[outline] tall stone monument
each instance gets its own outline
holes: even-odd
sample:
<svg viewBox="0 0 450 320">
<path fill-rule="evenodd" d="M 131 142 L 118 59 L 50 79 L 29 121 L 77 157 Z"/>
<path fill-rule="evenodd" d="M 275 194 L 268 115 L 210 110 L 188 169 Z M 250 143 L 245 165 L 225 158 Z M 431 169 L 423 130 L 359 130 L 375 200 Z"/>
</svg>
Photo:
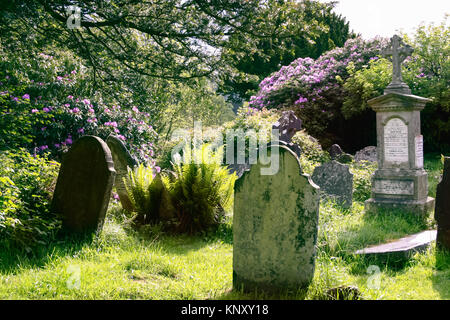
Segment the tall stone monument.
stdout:
<svg viewBox="0 0 450 320">
<path fill-rule="evenodd" d="M 425 216 L 434 206 L 434 199 L 428 196 L 428 187 L 427 174 L 424 169 L 423 146 L 423 138 L 421 131 L 420 112 L 430 100 L 422 97 L 412 95 L 408 86 L 403 82 L 401 74 L 401 64 L 413 50 L 410 46 L 404 45 L 399 36 L 394 36 L 391 40 L 391 47 L 383 52 L 388 56 L 392 56 L 393 68 L 393 80 L 385 90 L 383 95 L 368 101 L 369 106 L 376 112 L 377 126 L 377 148 L 378 168 L 372 179 L 372 198 L 365 202 L 366 212 L 378 212 L 382 209 L 401 209 L 419 215 Z"/>
</svg>

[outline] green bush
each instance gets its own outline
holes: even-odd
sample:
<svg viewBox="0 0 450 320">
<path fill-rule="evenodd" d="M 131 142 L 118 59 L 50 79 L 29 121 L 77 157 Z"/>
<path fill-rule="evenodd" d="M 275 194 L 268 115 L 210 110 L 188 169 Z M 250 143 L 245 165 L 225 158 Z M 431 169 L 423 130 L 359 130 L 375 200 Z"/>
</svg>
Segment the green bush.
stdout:
<svg viewBox="0 0 450 320">
<path fill-rule="evenodd" d="M 23 149 L 13 151 L 5 151 L 0 153 L 0 238 L 2 242 L 20 246 L 28 250 L 34 245 L 43 243 L 53 238 L 60 225 L 59 219 L 49 211 L 51 199 L 59 168 L 59 163 L 48 160 L 46 156 L 33 156 Z"/>
<path fill-rule="evenodd" d="M 223 158 L 223 147 L 214 153 L 210 144 L 204 144 L 196 149 L 192 149 L 189 144 L 185 144 L 181 154 L 177 154 L 173 167 L 175 174 L 161 173 L 161 182 L 167 190 L 170 200 L 176 213 L 175 221 L 163 221 L 159 215 L 160 198 L 162 194 L 153 168 L 141 166 L 134 170 L 130 170 L 126 185 L 129 196 L 136 209 L 137 219 L 145 224 L 153 224 L 164 223 L 175 232 L 193 234 L 204 231 L 217 226 L 223 221 L 226 211 L 230 210 L 233 197 L 235 175 L 230 175 L 227 168 L 220 165 Z"/>
<path fill-rule="evenodd" d="M 292 142 L 300 146 L 302 150 L 302 157 L 305 157 L 307 160 L 315 162 L 325 162 L 330 160 L 330 157 L 327 151 L 324 151 L 321 146 L 317 139 L 307 134 L 306 130 L 303 130 L 296 133 L 292 139 Z"/>
<path fill-rule="evenodd" d="M 353 181 L 353 199 L 356 201 L 365 201 L 371 197 L 372 185 L 372 177 L 374 173 L 377 168 L 377 163 L 374 163 L 366 161 L 362 161 L 360 162 L 352 162 L 350 165 L 350 172 L 354 174 Z"/>
<path fill-rule="evenodd" d="M 155 171 L 152 167 L 146 166 L 141 163 L 139 166 L 133 169 L 128 168 L 128 176 L 125 180 L 125 184 L 130 200 L 134 207 L 138 218 L 153 220 L 157 219 L 158 212 L 155 212 L 154 207 L 154 200 L 152 196 L 152 187 L 154 183 Z"/>
<path fill-rule="evenodd" d="M 235 175 L 230 175 L 227 168 L 220 165 L 223 158 L 223 147 L 216 152 L 213 152 L 208 144 L 204 144 L 201 148 L 190 150 L 184 150 L 182 164 L 181 160 L 173 166 L 178 177 L 172 181 L 169 186 L 169 192 L 178 212 L 178 221 L 177 232 L 192 234 L 207 230 L 212 227 L 218 226 L 222 221 L 225 215 L 226 211 L 231 209 L 234 190 Z"/>
</svg>

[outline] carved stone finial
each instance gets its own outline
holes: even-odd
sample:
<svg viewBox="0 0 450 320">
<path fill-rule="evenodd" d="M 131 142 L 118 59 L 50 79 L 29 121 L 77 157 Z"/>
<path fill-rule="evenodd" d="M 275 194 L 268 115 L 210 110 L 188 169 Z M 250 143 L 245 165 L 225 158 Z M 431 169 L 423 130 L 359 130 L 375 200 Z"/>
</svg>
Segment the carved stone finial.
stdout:
<svg viewBox="0 0 450 320">
<path fill-rule="evenodd" d="M 414 50 L 408 45 L 404 44 L 402 40 L 398 35 L 394 35 L 391 39 L 391 45 L 383 51 L 383 56 L 390 58 L 393 64 L 393 72 L 392 81 L 386 89 L 385 94 L 393 92 L 408 94 L 411 94 L 411 90 L 403 81 L 401 71 L 401 64 L 407 57 L 411 55 Z"/>
</svg>

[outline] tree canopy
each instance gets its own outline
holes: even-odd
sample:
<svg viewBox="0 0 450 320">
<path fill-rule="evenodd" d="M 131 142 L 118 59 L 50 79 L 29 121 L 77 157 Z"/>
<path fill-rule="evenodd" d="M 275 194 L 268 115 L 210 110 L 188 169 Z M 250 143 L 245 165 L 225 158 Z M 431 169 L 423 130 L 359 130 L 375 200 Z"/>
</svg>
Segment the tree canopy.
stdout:
<svg viewBox="0 0 450 320">
<path fill-rule="evenodd" d="M 235 60 L 252 54 L 266 59 L 272 52 L 265 47 L 270 43 L 277 47 L 282 46 L 300 38 L 304 41 L 311 41 L 328 29 L 324 19 L 311 13 L 330 9 L 333 5 L 306 0 L 299 3 L 295 1 L 261 0 L 163 0 L 142 1 L 126 0 L 102 1 L 98 0 L 88 1 L 59 0 L 55 1 L 39 0 L 21 1 L 13 0 L 1 5 L 0 26 L 2 44 L 9 43 L 12 47 L 16 41 L 31 43 L 35 46 L 52 44 L 59 47 L 71 49 L 86 60 L 91 68 L 96 81 L 110 82 L 137 75 L 155 78 L 182 80 L 203 76 L 214 77 L 219 75 L 237 73 Z"/>
</svg>

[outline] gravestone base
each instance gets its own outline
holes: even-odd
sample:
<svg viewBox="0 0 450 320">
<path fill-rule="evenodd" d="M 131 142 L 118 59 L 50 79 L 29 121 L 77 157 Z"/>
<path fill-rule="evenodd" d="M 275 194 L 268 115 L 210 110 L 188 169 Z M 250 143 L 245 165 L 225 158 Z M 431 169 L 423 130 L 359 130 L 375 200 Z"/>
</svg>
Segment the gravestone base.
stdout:
<svg viewBox="0 0 450 320">
<path fill-rule="evenodd" d="M 435 202 L 435 198 L 429 197 L 423 200 L 404 200 L 382 199 L 377 199 L 371 198 L 365 202 L 365 213 L 382 213 L 388 211 L 399 210 L 411 213 L 415 215 L 423 217 L 427 217 L 429 213 L 433 210 Z"/>
</svg>

